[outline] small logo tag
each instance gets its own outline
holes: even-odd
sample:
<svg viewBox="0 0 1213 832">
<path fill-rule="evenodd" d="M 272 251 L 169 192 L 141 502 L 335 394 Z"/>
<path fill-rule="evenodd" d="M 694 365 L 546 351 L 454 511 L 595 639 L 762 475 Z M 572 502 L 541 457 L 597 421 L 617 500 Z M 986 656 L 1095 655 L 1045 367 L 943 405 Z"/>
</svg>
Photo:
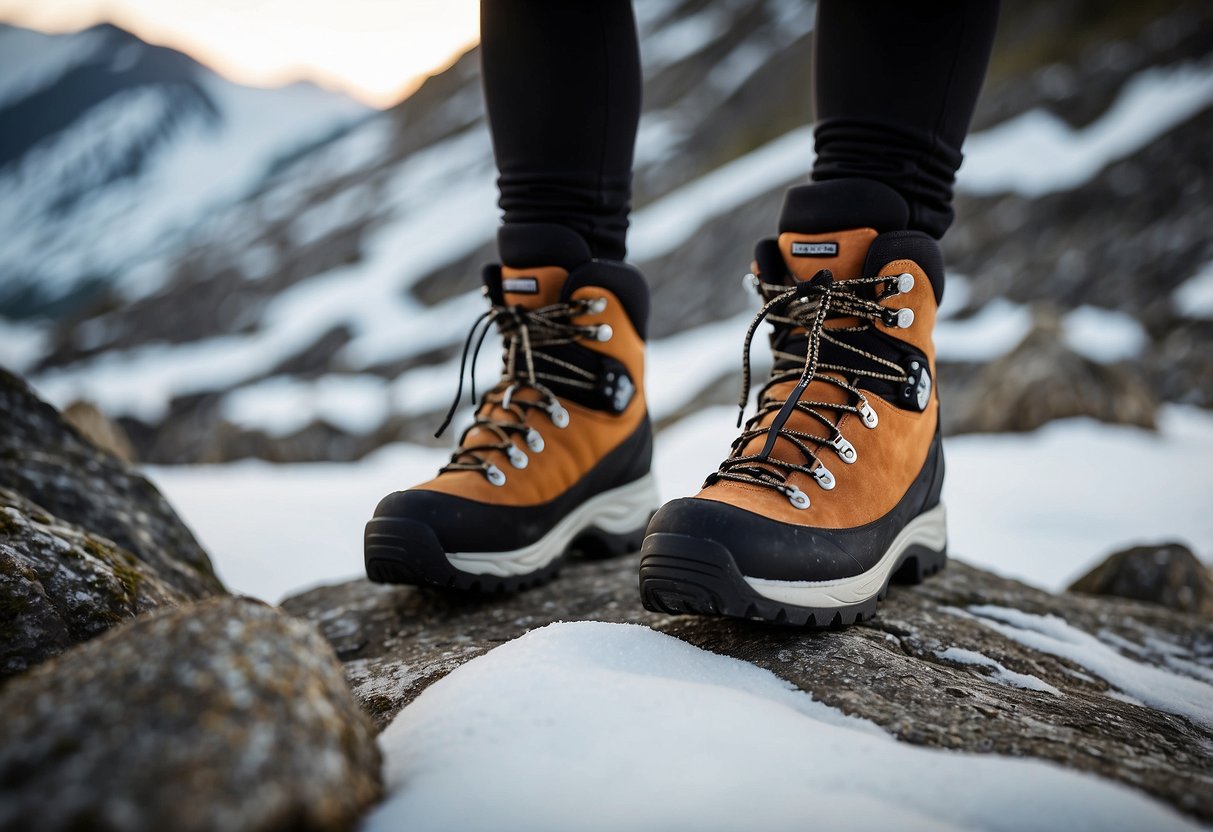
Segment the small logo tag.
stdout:
<svg viewBox="0 0 1213 832">
<path fill-rule="evenodd" d="M 502 288 L 504 293 L 525 294 L 538 294 L 539 290 L 538 281 L 536 277 L 512 277 L 502 279 Z"/>
<path fill-rule="evenodd" d="M 838 253 L 838 242 L 792 242 L 792 252 L 793 256 L 804 257 L 817 257 L 836 256 Z"/>
</svg>

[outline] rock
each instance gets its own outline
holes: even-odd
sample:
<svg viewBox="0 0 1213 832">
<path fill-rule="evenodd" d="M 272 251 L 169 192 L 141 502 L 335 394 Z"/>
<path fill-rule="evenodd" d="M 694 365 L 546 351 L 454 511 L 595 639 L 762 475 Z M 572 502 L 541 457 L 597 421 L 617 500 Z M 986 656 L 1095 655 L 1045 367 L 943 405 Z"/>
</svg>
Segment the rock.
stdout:
<svg viewBox="0 0 1213 832">
<path fill-rule="evenodd" d="M 128 436 L 120 426 L 106 417 L 93 402 L 78 400 L 69 405 L 62 413 L 63 419 L 97 448 L 128 464 L 133 464 L 137 461 L 133 447 Z"/>
<path fill-rule="evenodd" d="M 1054 308 L 1037 307 L 1033 329 L 1013 351 L 985 366 L 973 381 L 949 395 L 946 417 L 948 433 L 1031 431 L 1054 419 L 1085 416 L 1105 422 L 1154 428 L 1157 398 L 1135 368 L 1128 364 L 1102 365 L 1072 351 L 1062 339 L 1060 318 Z"/>
<path fill-rule="evenodd" d="M 642 623 L 698 646 L 764 667 L 828 704 L 878 723 L 904 741 L 951 749 L 1036 757 L 1126 783 L 1205 821 L 1213 820 L 1213 727 L 1196 718 L 1139 703 L 1150 690 L 1119 691 L 1115 685 L 1126 681 L 1106 669 L 1121 661 L 1137 674 L 1168 673 L 1160 677 L 1203 692 L 1213 671 L 1213 635 L 1204 619 L 1128 600 L 1050 594 L 953 561 L 944 572 L 915 589 L 894 588 L 873 621 L 842 631 L 803 631 L 728 620 L 657 616 L 640 608 L 636 580 L 638 555 L 618 560 L 572 563 L 557 582 L 515 597 L 480 599 L 358 581 L 308 591 L 282 603 L 285 610 L 317 622 L 342 659 L 356 696 L 381 727 L 430 684 L 463 663 L 526 631 L 555 621 L 588 620 Z M 1184 711 L 1185 701 L 1162 703 Z"/>
<path fill-rule="evenodd" d="M 39 506 L 6 489 L 0 487 L 0 679 L 24 671 L 76 643 L 93 638 L 123 620 L 165 605 L 174 605 L 188 600 L 187 596 L 161 580 L 154 570 L 111 541 L 55 518 Z"/>
<path fill-rule="evenodd" d="M 154 570 L 163 582 L 187 598 L 200 598 L 225 592 L 204 550 L 153 485 L 130 467 L 82 438 L 52 407 L 41 401 L 22 380 L 0 368 L 0 486 L 24 497 L 58 519 L 111 541 Z"/>
<path fill-rule="evenodd" d="M 1187 546 L 1173 542 L 1166 544 L 1134 547 L 1115 553 L 1069 586 L 1067 591 L 1095 595 L 1121 597 L 1158 604 L 1174 610 L 1213 617 L 1213 575 Z"/>
<path fill-rule="evenodd" d="M 0 694 L 0 830 L 101 829 L 128 832 L 139 830 L 347 830 L 380 793 L 380 758 L 372 728 L 349 693 L 333 653 L 313 627 L 250 599 L 218 598 L 137 619 L 9 681 Z"/>
</svg>

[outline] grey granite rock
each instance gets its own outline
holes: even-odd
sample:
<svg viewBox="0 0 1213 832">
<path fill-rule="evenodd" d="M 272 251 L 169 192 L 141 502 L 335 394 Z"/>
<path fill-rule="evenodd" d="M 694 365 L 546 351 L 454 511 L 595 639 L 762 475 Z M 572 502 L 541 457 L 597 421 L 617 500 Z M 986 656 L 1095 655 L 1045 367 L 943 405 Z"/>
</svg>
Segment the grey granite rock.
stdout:
<svg viewBox="0 0 1213 832">
<path fill-rule="evenodd" d="M 984 367 L 968 385 L 963 386 L 947 399 L 949 433 L 1031 431 L 1054 419 L 1085 416 L 1106 422 L 1154 428 L 1157 398 L 1136 368 L 1130 364 L 1109 365 L 1097 363 L 1069 349 L 1062 337 L 1060 318 L 1055 308 L 1041 305 L 1035 309 L 1034 328 L 1014 350 Z"/>
<path fill-rule="evenodd" d="M 139 618 L 7 682 L 0 695 L 0 830 L 45 830 L 225 830 L 347 830 L 380 793 L 380 756 L 371 726 L 346 688 L 339 664 L 315 628 L 250 599 L 219 598 Z"/>
<path fill-rule="evenodd" d="M 612 561 L 571 564 L 558 582 L 506 599 L 475 599 L 404 587 L 386 587 L 359 581 L 312 590 L 284 601 L 285 610 L 317 622 L 342 659 L 356 696 L 381 727 L 427 686 L 461 664 L 533 628 L 564 619 L 642 623 L 706 649 L 763 666 L 830 705 L 873 721 L 905 741 L 952 749 L 1037 757 L 1127 783 L 1206 821 L 1213 820 L 1213 727 L 1193 717 L 1142 704 L 1077 659 L 1065 639 L 1084 645 L 1085 655 L 1175 674 L 1181 685 L 1203 684 L 1213 677 L 1213 633 L 1203 619 L 1127 600 L 1049 594 L 953 561 L 945 572 L 914 589 L 894 588 L 874 620 L 844 631 L 809 632 L 727 620 L 664 617 L 645 612 L 638 603 L 636 555 Z"/>
<path fill-rule="evenodd" d="M 203 549 L 155 487 L 135 470 L 86 441 L 54 408 L 39 399 L 24 381 L 0 368 L 0 486 L 25 497 L 53 516 L 109 540 L 153 569 L 163 582 L 188 598 L 201 598 L 225 591 Z"/>
<path fill-rule="evenodd" d="M 1071 584 L 1067 591 L 1088 594 L 1121 597 L 1159 604 L 1174 610 L 1213 617 L 1213 574 L 1184 544 L 1174 542 L 1158 545 L 1138 546 L 1114 553 L 1103 562 Z"/>
<path fill-rule="evenodd" d="M 0 487 L 0 680 L 29 668 L 77 643 L 94 637 L 127 618 L 167 605 L 175 605 L 188 599 L 184 594 L 161 580 L 153 569 L 113 542 L 55 518 L 39 506 L 6 489 Z"/>
</svg>

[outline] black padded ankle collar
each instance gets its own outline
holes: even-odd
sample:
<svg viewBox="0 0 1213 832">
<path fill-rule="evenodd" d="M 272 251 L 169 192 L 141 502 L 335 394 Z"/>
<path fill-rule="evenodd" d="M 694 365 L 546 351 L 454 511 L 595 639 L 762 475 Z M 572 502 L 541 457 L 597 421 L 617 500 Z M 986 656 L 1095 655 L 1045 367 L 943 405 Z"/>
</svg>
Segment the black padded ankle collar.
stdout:
<svg viewBox="0 0 1213 832">
<path fill-rule="evenodd" d="M 905 229 L 909 221 L 909 210 L 905 201 L 896 191 L 880 182 L 864 179 L 837 179 L 789 188 L 786 193 L 779 223 L 779 231 L 812 234 L 867 227 L 875 229 L 879 233 Z"/>
<path fill-rule="evenodd" d="M 592 254 L 588 245 L 580 235 L 572 229 L 562 225 L 538 223 L 503 224 L 498 231 L 498 247 L 502 263 L 513 268 L 534 268 L 554 266 L 571 271 L 591 259 Z"/>
</svg>

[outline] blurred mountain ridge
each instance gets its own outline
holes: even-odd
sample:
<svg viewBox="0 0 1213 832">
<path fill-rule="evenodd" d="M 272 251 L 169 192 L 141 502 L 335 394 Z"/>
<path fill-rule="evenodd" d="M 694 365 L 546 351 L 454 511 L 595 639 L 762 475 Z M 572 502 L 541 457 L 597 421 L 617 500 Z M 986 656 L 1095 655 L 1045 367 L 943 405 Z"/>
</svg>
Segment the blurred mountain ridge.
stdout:
<svg viewBox="0 0 1213 832">
<path fill-rule="evenodd" d="M 120 283 L 124 269 L 164 243 L 162 238 L 192 225 L 209 205 L 235 197 L 251 187 L 275 158 L 307 140 L 330 133 L 371 111 L 349 98 L 305 82 L 274 89 L 249 88 L 227 80 L 183 52 L 149 43 L 108 22 L 71 34 L 51 35 L 0 23 L 0 232 L 6 241 L 0 246 L 0 313 L 8 317 L 59 316 L 88 306 L 97 287 Z"/>
<path fill-rule="evenodd" d="M 27 367 L 39 389 L 61 406 L 76 398 L 92 398 L 126 427 L 143 459 L 165 463 L 219 461 L 249 456 L 285 461 L 357 458 L 393 440 L 425 440 L 453 391 L 455 347 L 480 309 L 479 266 L 494 258 L 495 176 L 480 90 L 478 54 L 474 49 L 397 106 L 279 159 L 248 195 L 208 213 L 183 237 L 145 254 L 86 309 L 60 318 Z M 1005 7 L 995 54 L 958 183 L 958 222 L 943 243 L 951 272 L 939 342 L 942 386 L 980 402 L 983 364 L 1008 354 L 1032 329 L 1035 308 L 1061 320 L 1056 348 L 1127 377 L 1116 389 L 1146 390 L 1157 399 L 1213 406 L 1213 136 L 1213 7 L 1188 0 L 1133 4 L 1030 0 Z M 659 422 L 676 420 L 695 402 L 733 400 L 743 324 L 754 304 L 734 280 L 747 270 L 754 240 L 772 233 L 783 189 L 804 180 L 812 161 L 810 96 L 813 8 L 796 0 L 637 0 L 645 73 L 645 109 L 637 144 L 632 257 L 653 281 L 655 342 L 650 386 Z M 1013 417 L 985 429 L 1011 429 Z"/>
</svg>

